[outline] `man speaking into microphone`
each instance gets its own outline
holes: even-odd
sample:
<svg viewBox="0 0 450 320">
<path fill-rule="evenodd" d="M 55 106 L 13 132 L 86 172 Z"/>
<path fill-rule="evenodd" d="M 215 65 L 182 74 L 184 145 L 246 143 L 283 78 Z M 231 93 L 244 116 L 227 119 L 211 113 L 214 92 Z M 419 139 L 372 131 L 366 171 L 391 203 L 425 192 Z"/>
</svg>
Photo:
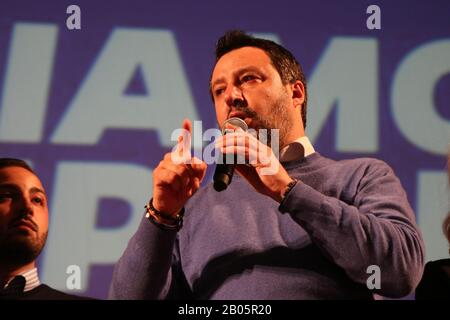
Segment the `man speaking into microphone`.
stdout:
<svg viewBox="0 0 450 320">
<path fill-rule="evenodd" d="M 316 152 L 305 134 L 307 98 L 306 81 L 299 63 L 289 51 L 272 41 L 255 38 L 239 31 L 230 31 L 220 38 L 216 47 L 216 62 L 210 79 L 210 89 L 219 126 L 240 127 L 225 121 L 231 118 L 240 118 L 255 135 L 240 128 L 222 136 L 215 141 L 217 147 L 224 155 L 239 156 L 249 161 L 233 166 L 236 172 L 220 187 L 215 189 L 212 183 L 200 189 L 207 165 L 196 158 L 185 159 L 183 163 L 174 162 L 174 158 L 183 153 L 188 137 L 180 137 L 177 148 L 165 156 L 153 173 L 153 192 L 140 225 L 115 268 L 109 294 L 111 299 L 373 299 L 374 293 L 390 297 L 402 297 L 413 291 L 422 274 L 424 256 L 422 240 L 404 190 L 390 167 L 382 161 L 366 158 L 338 161 L 331 160 Z M 376 286 L 369 285 L 370 270 L 375 267 L 382 273 Z M 276 132 L 280 150 L 273 150 L 271 132 Z M 262 142 L 260 132 L 268 132 L 266 144 Z M 190 121 L 185 120 L 183 128 L 191 132 Z"/>
</svg>

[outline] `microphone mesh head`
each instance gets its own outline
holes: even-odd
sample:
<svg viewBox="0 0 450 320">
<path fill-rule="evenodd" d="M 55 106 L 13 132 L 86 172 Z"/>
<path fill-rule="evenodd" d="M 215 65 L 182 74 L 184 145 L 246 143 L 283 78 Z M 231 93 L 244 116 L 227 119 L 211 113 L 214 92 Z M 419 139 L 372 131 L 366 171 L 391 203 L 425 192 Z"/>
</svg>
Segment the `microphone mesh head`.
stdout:
<svg viewBox="0 0 450 320">
<path fill-rule="evenodd" d="M 226 127 L 226 124 L 230 124 L 236 127 L 238 127 L 242 129 L 243 131 L 247 131 L 248 130 L 248 126 L 245 122 L 245 121 L 241 119 L 236 117 L 231 117 L 233 118 L 229 118 L 224 121 L 222 127 L 222 134 L 226 134 L 228 129 L 224 128 Z"/>
</svg>

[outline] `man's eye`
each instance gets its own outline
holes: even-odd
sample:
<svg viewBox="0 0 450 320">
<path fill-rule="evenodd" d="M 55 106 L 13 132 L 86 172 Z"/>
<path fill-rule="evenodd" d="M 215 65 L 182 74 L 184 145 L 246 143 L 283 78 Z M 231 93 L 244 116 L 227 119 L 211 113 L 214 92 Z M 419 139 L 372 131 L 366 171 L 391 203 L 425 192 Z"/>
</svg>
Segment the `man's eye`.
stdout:
<svg viewBox="0 0 450 320">
<path fill-rule="evenodd" d="M 241 82 L 247 82 L 255 79 L 257 78 L 253 75 L 245 75 L 241 78 Z"/>
<path fill-rule="evenodd" d="M 0 202 L 3 202 L 13 198 L 13 195 L 8 193 L 3 193 L 5 194 L 0 194 Z"/>
<path fill-rule="evenodd" d="M 222 94 L 224 90 L 223 88 L 219 88 L 214 91 L 215 96 L 218 96 Z"/>
<path fill-rule="evenodd" d="M 38 204 L 42 205 L 44 202 L 45 201 L 41 198 L 37 197 L 35 199 L 34 197 L 32 201 Z"/>
</svg>

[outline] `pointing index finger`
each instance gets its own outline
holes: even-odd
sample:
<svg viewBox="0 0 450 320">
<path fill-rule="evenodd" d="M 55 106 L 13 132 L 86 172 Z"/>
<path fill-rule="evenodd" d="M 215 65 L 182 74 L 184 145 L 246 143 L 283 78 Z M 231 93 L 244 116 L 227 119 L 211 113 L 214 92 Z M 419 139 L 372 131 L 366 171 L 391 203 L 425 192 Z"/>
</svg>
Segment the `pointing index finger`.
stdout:
<svg viewBox="0 0 450 320">
<path fill-rule="evenodd" d="M 191 142 L 192 124 L 190 120 L 188 119 L 184 119 L 183 122 L 181 130 L 180 128 L 180 133 L 178 137 L 178 140 L 175 151 L 176 157 L 183 163 L 187 163 L 190 161 L 191 155 Z"/>
</svg>

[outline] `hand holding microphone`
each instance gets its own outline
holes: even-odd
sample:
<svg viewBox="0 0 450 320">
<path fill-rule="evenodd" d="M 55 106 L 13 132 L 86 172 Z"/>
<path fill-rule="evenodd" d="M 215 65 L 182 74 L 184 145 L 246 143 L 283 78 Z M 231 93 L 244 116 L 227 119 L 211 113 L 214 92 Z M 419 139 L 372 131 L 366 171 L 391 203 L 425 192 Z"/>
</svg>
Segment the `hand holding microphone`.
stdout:
<svg viewBox="0 0 450 320">
<path fill-rule="evenodd" d="M 232 163 L 226 163 L 226 155 L 223 155 L 223 163 L 216 164 L 216 167 L 213 179 L 213 185 L 215 190 L 219 192 L 225 190 L 231 182 L 234 172 L 236 164 L 234 160 Z M 244 131 L 248 131 L 248 127 L 246 123 L 242 119 L 235 117 L 228 119 L 224 121 L 222 128 L 222 134 L 225 135 L 230 132 L 234 132 L 234 130 L 227 129 L 227 124 L 237 127 Z"/>
<path fill-rule="evenodd" d="M 265 144 L 259 141 L 257 137 L 247 132 L 248 128 L 247 124 L 240 118 L 230 118 L 225 121 L 223 125 L 223 135 L 217 139 L 215 143 L 221 150 L 224 157 L 232 155 L 234 161 L 230 163 L 217 164 L 214 176 L 214 187 L 216 191 L 222 191 L 226 189 L 231 182 L 233 174 L 235 170 L 251 184 L 257 192 L 268 196 L 280 203 L 287 187 L 293 180 L 281 164 L 271 148 Z M 234 130 L 227 132 L 225 128 L 228 123 L 241 129 L 241 133 Z M 236 156 L 241 156 L 245 157 L 245 165 L 236 165 Z"/>
</svg>

